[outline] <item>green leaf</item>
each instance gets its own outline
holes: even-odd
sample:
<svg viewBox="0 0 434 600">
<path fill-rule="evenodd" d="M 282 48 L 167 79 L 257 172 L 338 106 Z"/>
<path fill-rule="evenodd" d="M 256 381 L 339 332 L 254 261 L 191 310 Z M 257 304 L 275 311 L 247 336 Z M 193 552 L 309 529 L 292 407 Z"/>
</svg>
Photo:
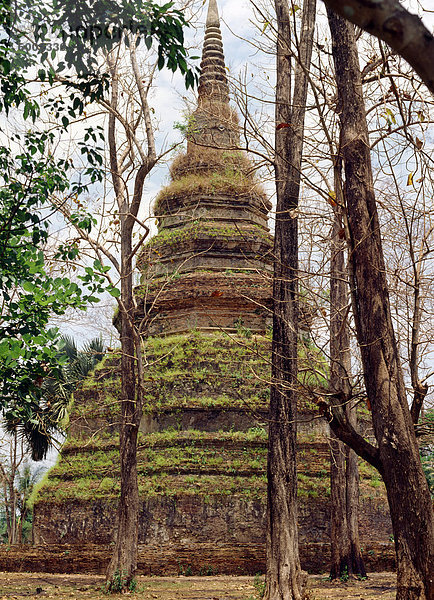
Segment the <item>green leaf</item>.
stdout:
<svg viewBox="0 0 434 600">
<path fill-rule="evenodd" d="M 110 295 L 116 298 L 119 298 L 121 294 L 120 290 L 112 287 L 108 291 Z"/>
<path fill-rule="evenodd" d="M 33 292 L 35 289 L 35 285 L 30 281 L 25 281 L 22 283 L 22 287 L 25 292 Z"/>
<path fill-rule="evenodd" d="M 396 119 L 394 115 L 394 114 L 391 109 L 387 108 L 386 108 L 385 112 L 388 116 L 393 124 L 396 124 Z"/>
</svg>

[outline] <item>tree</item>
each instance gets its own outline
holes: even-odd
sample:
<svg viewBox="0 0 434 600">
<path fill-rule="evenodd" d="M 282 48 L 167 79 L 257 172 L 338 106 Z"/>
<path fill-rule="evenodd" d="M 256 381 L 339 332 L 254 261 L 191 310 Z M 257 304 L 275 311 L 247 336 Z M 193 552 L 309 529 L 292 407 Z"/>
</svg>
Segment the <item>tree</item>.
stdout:
<svg viewBox="0 0 434 600">
<path fill-rule="evenodd" d="M 32 537 L 32 511 L 28 504 L 29 499 L 36 484 L 40 478 L 42 469 L 40 468 L 32 469 L 29 463 L 25 463 L 22 470 L 19 474 L 17 485 L 18 495 L 18 509 L 19 513 L 18 522 L 18 539 L 20 543 L 31 541 Z"/>
<path fill-rule="evenodd" d="M 20 469 L 26 456 L 23 442 L 19 440 L 18 436 L 16 433 L 6 439 L 2 439 L 2 455 L 0 458 L 0 478 L 2 490 L 2 506 L 6 528 L 7 539 L 8 543 L 12 545 L 20 543 L 21 539 L 19 523 L 19 515 L 20 493 L 17 487 L 17 483 L 20 476 Z"/>
<path fill-rule="evenodd" d="M 305 581 L 299 562 L 298 545 L 296 495 L 297 488 L 296 453 L 298 316 L 298 234 L 297 211 L 299 196 L 305 113 L 308 82 L 307 75 L 312 51 L 316 4 L 315 0 L 307 0 L 304 5 L 301 31 L 300 60 L 295 69 L 294 86 L 291 90 L 292 75 L 289 42 L 292 34 L 290 11 L 286 0 L 275 0 L 278 36 L 277 41 L 277 59 L 275 167 L 277 199 L 274 256 L 273 299 L 272 379 L 270 394 L 269 432 L 267 471 L 267 566 L 265 599 L 270 600 L 291 599 L 298 600 L 302 598 Z"/>
<path fill-rule="evenodd" d="M 3 529 L 2 534 L 9 545 L 20 544 L 31 539 L 32 513 L 27 504 L 34 486 L 40 477 L 42 469 L 31 467 L 29 461 L 29 452 L 16 430 L 13 434 L 5 434 L 2 440 L 2 452 L 0 458 L 0 522 Z"/>
<path fill-rule="evenodd" d="M 55 445 L 55 437 L 63 433 L 67 417 L 67 410 L 71 400 L 72 393 L 102 358 L 104 354 L 104 348 L 101 339 L 95 339 L 85 344 L 82 350 L 78 351 L 73 339 L 66 336 L 61 338 L 61 348 L 58 352 L 57 360 L 62 366 L 60 375 L 56 373 L 56 378 L 47 373 L 41 386 L 41 402 L 33 408 L 31 421 L 21 415 L 13 417 L 10 412 L 6 412 L 2 425 L 4 436 L 2 440 L 3 451 L 0 457 L 0 479 L 2 487 L 2 502 L 8 542 L 12 544 L 22 543 L 25 532 L 22 527 L 28 527 L 29 510 L 27 503 L 34 485 L 39 477 L 41 469 L 30 466 L 29 459 L 39 461 L 45 458 L 49 449 Z"/>
<path fill-rule="evenodd" d="M 140 242 L 133 250 L 133 230 L 138 220 L 138 212 L 141 204 L 144 182 L 157 160 L 154 138 L 146 91 L 140 74 L 135 51 L 135 39 L 129 41 L 131 63 L 140 99 L 140 109 L 146 124 L 147 150 L 141 157 L 141 164 L 135 171 L 132 198 L 124 184 L 125 165 L 130 162 L 130 156 L 134 156 L 135 135 L 138 124 L 131 126 L 132 132 L 126 131 L 128 152 L 120 154 L 116 131 L 119 112 L 119 80 L 118 67 L 112 55 L 108 57 L 111 79 L 111 94 L 109 121 L 109 144 L 111 173 L 120 220 L 120 261 L 119 272 L 121 283 L 120 304 L 121 366 L 121 420 L 120 443 L 121 481 L 121 496 L 118 507 L 118 527 L 114 552 L 107 573 L 108 588 L 117 592 L 119 577 L 121 578 L 121 587 L 129 587 L 135 575 L 138 549 L 138 531 L 139 501 L 137 471 L 137 439 L 142 412 L 143 400 L 143 375 L 141 337 L 135 323 L 135 303 L 133 293 L 133 258 L 150 231 L 146 225 L 142 225 L 142 233 Z"/>
<path fill-rule="evenodd" d="M 26 134 L 14 133 L 8 138 L 4 132 L 0 152 L 1 177 L 0 182 L 0 363 L 1 393 L 0 409 L 10 421 L 36 425 L 44 395 L 42 384 L 48 375 L 53 378 L 60 377 L 61 373 L 58 351 L 59 334 L 57 329 L 49 326 L 51 315 L 64 315 L 67 309 L 72 307 L 82 309 L 90 302 L 98 301 L 94 294 L 102 290 L 100 282 L 90 276 L 84 283 L 84 290 L 67 277 L 52 275 L 51 264 L 43 253 L 48 239 L 52 204 L 55 197 L 75 196 L 87 190 L 86 184 L 70 181 L 70 162 L 63 159 L 57 160 L 49 150 L 54 138 L 54 133 L 32 129 L 27 122 Z M 0 107 L 7 116 L 12 110 L 18 119 L 35 121 L 40 112 L 40 104 L 33 99 L 25 74 L 37 64 L 36 52 L 23 52 L 20 43 L 21 26 L 29 25 L 26 3 L 15 3 L 13 12 L 9 2 L 0 3 L 0 15 L 2 30 L 0 45 Z M 43 19 L 43 10 L 35 5 L 31 19 Z M 92 220 L 87 217 L 79 219 L 84 227 L 89 227 Z M 40 68 L 39 77 L 45 78 L 46 72 Z M 45 37 L 39 37 L 41 44 L 47 41 Z M 54 76 L 51 70 L 48 78 L 53 81 Z"/>
<path fill-rule="evenodd" d="M 53 376 L 48 371 L 40 387 L 42 397 L 39 405 L 34 407 L 31 420 L 20 417 L 14 417 L 10 413 L 6 413 L 3 423 L 6 432 L 13 436 L 17 435 L 23 441 L 26 452 L 30 454 L 32 460 L 39 461 L 45 459 L 49 449 L 55 445 L 55 438 L 64 432 L 64 428 L 67 421 L 69 405 L 74 391 L 102 359 L 105 353 L 104 345 L 101 338 L 96 338 L 86 343 L 80 351 L 70 336 L 61 336 L 58 347 L 56 359 L 60 367 L 60 372 Z"/>
<path fill-rule="evenodd" d="M 406 371 L 406 385 L 410 388 L 409 395 L 419 396 L 426 393 L 427 372 L 422 376 L 410 376 L 416 352 L 410 352 L 410 348 L 418 348 L 417 365 L 420 369 L 423 353 L 432 337 L 428 338 L 420 328 L 421 322 L 430 318 L 429 306 L 422 309 L 422 320 L 419 308 L 413 313 L 411 304 L 422 306 L 416 297 L 423 298 L 424 292 L 419 274 L 421 261 L 416 248 L 424 255 L 430 252 L 428 237 L 431 233 L 429 208 L 425 207 L 420 223 L 424 234 L 416 244 L 411 242 L 407 246 L 415 257 L 413 262 L 416 279 L 408 269 L 404 276 L 402 258 L 405 253 L 403 245 L 409 243 L 405 228 L 409 227 L 409 236 L 414 223 L 415 211 L 419 211 L 415 204 L 403 202 L 403 197 L 411 192 L 413 198 L 432 197 L 432 191 L 423 191 L 421 186 L 412 184 L 414 172 L 408 174 L 410 190 L 406 187 L 401 172 L 419 170 L 426 160 L 428 164 L 433 159 L 424 145 L 424 136 L 427 123 L 431 122 L 422 86 L 394 53 L 375 40 L 368 42 L 363 36 L 361 42 L 366 53 L 364 57 L 363 80 L 366 85 L 366 98 L 372 136 L 370 142 L 375 161 L 377 190 L 381 195 L 383 233 L 391 237 L 388 249 L 393 249 L 401 260 L 396 271 L 390 260 L 391 254 L 386 255 L 386 273 L 388 282 L 393 284 L 394 324 L 400 324 L 398 343 Z M 329 245 L 329 229 L 324 227 L 330 220 L 330 205 L 334 202 L 336 187 L 333 183 L 333 173 L 329 161 L 339 155 L 338 130 L 333 118 L 341 112 L 340 103 L 337 107 L 335 89 L 329 87 L 332 79 L 326 66 L 317 59 L 311 72 L 312 86 L 312 95 L 315 99 L 318 116 L 305 142 L 306 148 L 302 179 L 315 192 L 316 198 L 312 208 L 307 207 L 307 201 L 300 212 L 304 226 L 309 225 L 311 230 L 306 234 L 301 227 L 302 240 L 308 243 L 307 238 L 312 232 L 322 245 L 310 252 L 314 273 L 302 264 L 302 277 L 307 273 L 317 285 L 310 297 L 321 307 L 321 299 L 327 297 L 329 287 L 323 282 L 327 266 L 323 258 L 324 243 Z M 359 372 L 355 372 L 352 393 L 349 397 L 335 397 L 336 404 L 343 407 L 366 398 Z M 396 282 L 401 278 L 407 289 L 404 301 L 396 292 Z M 359 351 L 355 348 L 352 357 L 353 367 L 361 365 Z M 414 336 L 414 342 L 409 340 L 407 353 L 407 332 L 419 330 L 422 337 Z M 424 168 L 416 181 L 427 181 L 430 169 Z M 264 19 L 262 31 L 269 31 L 269 19 Z M 323 122 L 323 140 L 318 136 L 319 125 Z M 319 57 L 324 43 L 324 38 L 318 40 Z M 326 182 L 326 189 L 321 189 L 318 180 Z M 387 156 L 385 149 L 394 147 L 394 151 Z M 404 147 L 414 149 L 409 160 L 410 149 L 404 154 Z M 390 194 L 393 187 L 402 193 Z M 327 147 L 321 157 L 321 144 Z M 403 224 L 406 211 L 408 216 L 407 225 Z M 416 387 L 410 384 L 410 379 L 416 381 Z M 348 323 L 354 324 L 350 313 Z M 342 211 L 345 223 L 347 211 Z M 326 47 L 322 59 L 328 55 Z M 397 236 L 398 227 L 403 238 Z M 321 270 L 323 279 L 319 283 Z"/>
<path fill-rule="evenodd" d="M 353 574 L 366 575 L 360 546 L 358 526 L 359 508 L 359 482 L 358 461 L 356 453 L 344 444 L 332 433 L 330 444 L 331 527 L 331 563 L 330 578 L 334 579 Z M 337 158 L 335 168 L 335 186 L 338 203 L 334 208 L 334 219 L 331 239 L 330 280 L 330 373 L 329 382 L 331 395 L 336 394 L 334 398 L 338 403 L 342 393 L 345 398 L 351 397 L 351 362 L 350 333 L 348 319 L 349 300 L 348 287 L 348 277 L 345 261 L 345 241 L 342 234 L 344 230 L 340 206 L 342 206 L 342 184 L 340 175 L 339 158 Z M 357 418 L 355 406 L 346 401 L 341 408 L 346 413 L 346 417 L 353 427 L 357 429 Z"/>
<path fill-rule="evenodd" d="M 5 147 L 0 148 L 1 175 L 0 186 L 0 268 L 1 276 L 0 291 L 2 306 L 0 321 L 0 349 L 1 407 L 8 418 L 31 422 L 43 397 L 42 382 L 47 376 L 56 377 L 61 374 L 61 366 L 58 361 L 58 346 L 59 336 L 56 329 L 49 327 L 49 321 L 52 314 L 61 315 L 70 307 L 83 308 L 87 302 L 96 300 L 94 293 L 101 287 L 90 280 L 85 294 L 79 286 L 66 277 L 56 277 L 49 274 L 42 249 L 49 234 L 48 221 L 45 211 L 52 197 L 58 194 L 64 194 L 69 187 L 65 161 L 44 156 L 46 146 L 51 137 L 47 134 L 27 133 L 22 141 L 25 146 L 20 153 L 15 156 Z M 18 135 L 14 141 L 21 141 Z"/>
<path fill-rule="evenodd" d="M 327 7 L 351 22 L 389 44 L 398 53 L 403 56 L 419 75 L 429 89 L 434 93 L 434 38 L 431 32 L 426 28 L 418 17 L 405 10 L 398 0 L 381 0 L 374 3 L 369 0 L 323 0 Z"/>
<path fill-rule="evenodd" d="M 187 86 L 194 82 L 194 73 L 186 64 L 182 27 L 187 24 L 182 13 L 172 9 L 172 4 L 158 8 L 154 6 L 153 18 L 162 25 L 157 28 L 160 43 L 157 56 L 148 54 L 149 61 L 144 68 L 139 63 L 137 49 L 143 37 L 139 30 L 124 33 L 119 42 L 103 54 L 109 93 L 98 99 L 99 105 L 107 115 L 109 173 L 114 197 L 113 213 L 101 215 L 103 220 L 111 218 L 112 227 L 110 247 L 100 235 L 103 226 L 95 236 L 84 229 L 74 220 L 71 205 L 59 202 L 57 208 L 73 226 L 89 252 L 95 255 L 94 268 L 111 283 L 111 293 L 117 300 L 119 310 L 117 320 L 121 343 L 121 385 L 120 464 L 121 491 L 117 516 L 117 530 L 113 555 L 107 571 L 107 590 L 116 592 L 129 589 L 135 575 L 137 560 L 139 504 L 137 473 L 137 437 L 142 416 L 143 376 L 142 340 L 144 324 L 137 321 L 136 304 L 133 292 L 133 279 L 135 259 L 149 233 L 149 228 L 139 217 L 146 178 L 165 152 L 157 153 L 151 111 L 148 99 L 155 72 L 166 64 L 161 48 L 166 48 L 169 69 L 179 68 L 185 76 Z M 152 39 L 145 37 L 146 48 L 150 50 Z M 120 283 L 120 290 L 115 289 L 116 277 Z M 129 72 L 125 72 L 125 63 L 129 63 Z M 131 88 L 126 82 L 131 79 Z"/>
<path fill-rule="evenodd" d="M 345 175 L 344 194 L 349 233 L 348 237 L 353 307 L 357 337 L 361 353 L 366 391 L 371 406 L 374 431 L 378 446 L 373 446 L 356 432 L 341 410 L 333 408 L 330 424 L 336 435 L 379 470 L 385 482 L 393 525 L 398 569 L 397 600 L 430 599 L 434 593 L 432 574 L 433 542 L 433 512 L 427 483 L 422 470 L 417 443 L 406 395 L 402 369 L 392 321 L 380 229 L 375 198 L 366 120 L 357 50 L 353 27 L 328 10 L 337 83 L 341 131 L 341 148 Z"/>
</svg>

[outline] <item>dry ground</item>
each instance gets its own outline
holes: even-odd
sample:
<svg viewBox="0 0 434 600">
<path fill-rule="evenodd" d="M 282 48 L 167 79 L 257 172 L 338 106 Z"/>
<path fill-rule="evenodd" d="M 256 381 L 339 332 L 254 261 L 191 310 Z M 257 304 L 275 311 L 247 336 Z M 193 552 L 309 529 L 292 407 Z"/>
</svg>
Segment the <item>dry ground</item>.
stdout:
<svg viewBox="0 0 434 600">
<path fill-rule="evenodd" d="M 181 577 L 139 577 L 137 591 L 131 597 L 138 600 L 258 600 L 258 584 L 263 580 L 256 578 L 256 587 L 254 577 L 215 576 L 211 577 Z M 102 591 L 104 579 L 102 576 L 88 575 L 62 575 L 27 573 L 4 573 L 0 574 L 0 600 L 20 600 L 24 597 L 61 600 L 106 600 L 111 597 L 120 598 L 120 596 L 107 596 Z M 392 573 L 374 573 L 364 581 L 351 580 L 347 582 L 330 582 L 323 576 L 309 576 L 309 600 L 394 600 L 396 576 Z"/>
</svg>

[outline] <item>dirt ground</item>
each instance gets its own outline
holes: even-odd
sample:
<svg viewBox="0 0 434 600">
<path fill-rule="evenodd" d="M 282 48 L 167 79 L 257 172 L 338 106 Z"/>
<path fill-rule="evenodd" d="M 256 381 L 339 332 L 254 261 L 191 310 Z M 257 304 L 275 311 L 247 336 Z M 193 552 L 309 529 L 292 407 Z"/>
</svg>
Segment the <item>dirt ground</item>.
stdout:
<svg viewBox="0 0 434 600">
<path fill-rule="evenodd" d="M 205 577 L 139 577 L 136 593 L 130 595 L 138 600 L 260 600 L 260 589 L 263 578 L 221 576 Z M 104 577 L 92 575 L 62 575 L 27 573 L 2 573 L 0 575 L 0 600 L 19 600 L 24 597 L 50 598 L 58 600 L 107 600 L 108 596 L 103 591 Z M 374 573 L 363 581 L 354 580 L 331 582 L 324 576 L 311 575 L 308 582 L 309 600 L 394 600 L 396 578 L 394 573 Z"/>
</svg>

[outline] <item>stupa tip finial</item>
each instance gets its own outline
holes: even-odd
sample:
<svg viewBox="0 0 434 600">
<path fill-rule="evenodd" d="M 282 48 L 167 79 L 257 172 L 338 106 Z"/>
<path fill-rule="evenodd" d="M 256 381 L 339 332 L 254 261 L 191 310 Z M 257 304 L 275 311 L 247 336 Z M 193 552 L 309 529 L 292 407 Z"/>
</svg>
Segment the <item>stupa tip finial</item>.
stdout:
<svg viewBox="0 0 434 600">
<path fill-rule="evenodd" d="M 206 26 L 220 25 L 219 15 L 218 11 L 217 0 L 209 0 L 208 13 L 207 15 Z"/>
</svg>

